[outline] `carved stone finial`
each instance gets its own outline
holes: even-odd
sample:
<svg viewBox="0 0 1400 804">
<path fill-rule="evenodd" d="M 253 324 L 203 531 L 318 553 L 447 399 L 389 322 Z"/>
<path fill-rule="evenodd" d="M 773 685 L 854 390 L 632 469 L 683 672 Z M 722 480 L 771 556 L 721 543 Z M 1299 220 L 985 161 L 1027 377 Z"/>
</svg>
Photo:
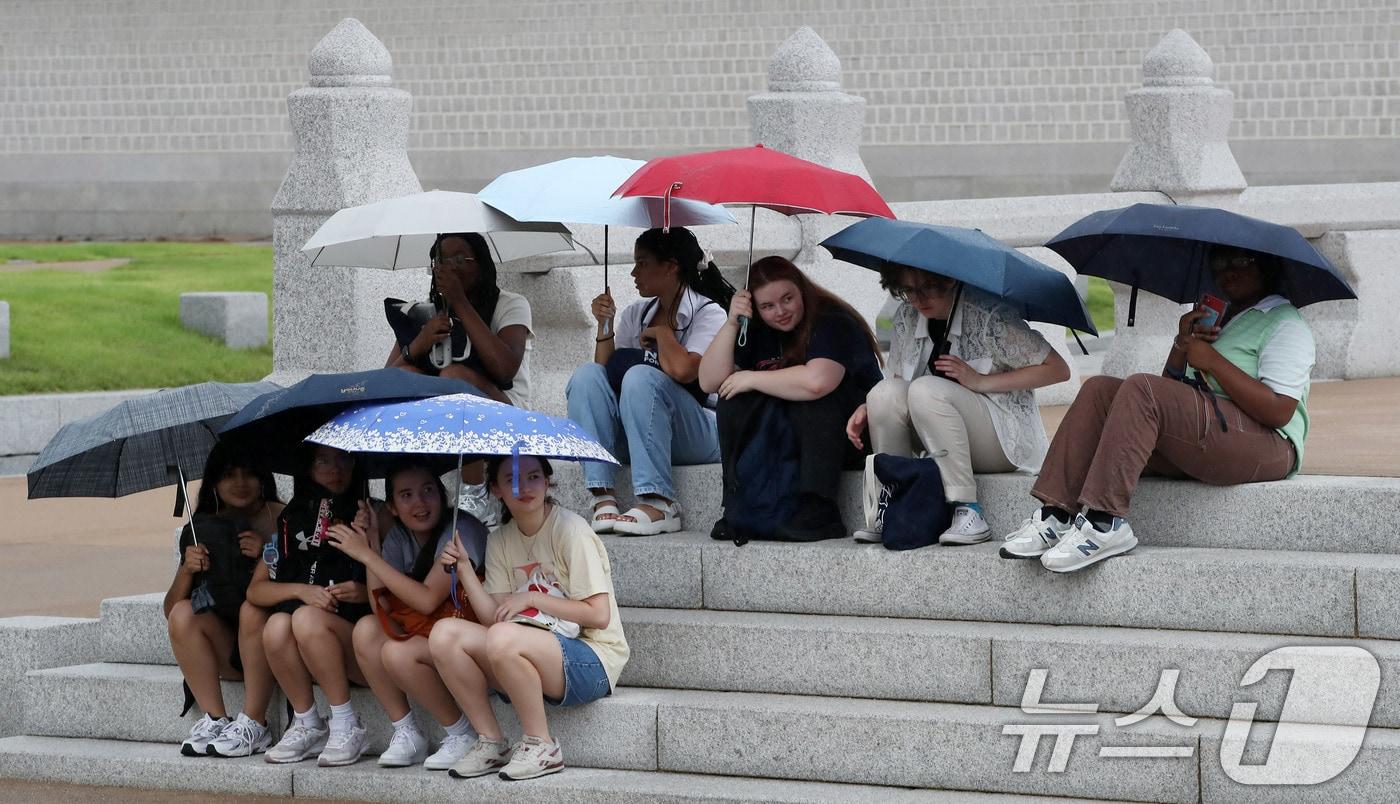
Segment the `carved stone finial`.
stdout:
<svg viewBox="0 0 1400 804">
<path fill-rule="evenodd" d="M 366 87 L 391 85 L 392 57 L 383 43 L 355 18 L 345 18 L 314 47 L 309 57 L 310 87 Z"/>
<path fill-rule="evenodd" d="M 785 41 L 774 54 L 768 65 L 769 90 L 773 92 L 791 91 L 806 92 L 840 91 L 841 59 L 811 27 L 803 26 Z"/>
<path fill-rule="evenodd" d="M 1184 86 L 1213 84 L 1214 64 L 1208 53 L 1186 32 L 1180 29 L 1173 29 L 1154 47 L 1148 52 L 1143 61 L 1144 86 Z"/>
</svg>

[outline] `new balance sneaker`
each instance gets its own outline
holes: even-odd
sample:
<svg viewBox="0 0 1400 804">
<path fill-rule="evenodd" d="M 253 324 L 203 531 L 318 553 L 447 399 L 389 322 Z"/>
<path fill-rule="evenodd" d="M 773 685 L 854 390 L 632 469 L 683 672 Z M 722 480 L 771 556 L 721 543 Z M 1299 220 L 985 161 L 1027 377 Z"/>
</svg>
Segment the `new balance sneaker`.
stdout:
<svg viewBox="0 0 1400 804">
<path fill-rule="evenodd" d="M 1106 558 L 1127 552 L 1137 547 L 1137 540 L 1128 522 L 1120 517 L 1114 517 L 1110 527 L 1107 531 L 1101 531 L 1082 515 L 1077 516 L 1073 528 L 1053 547 L 1041 556 L 1041 563 L 1047 569 L 1057 572 L 1068 572 L 1075 571 Z"/>
<path fill-rule="evenodd" d="M 459 761 L 450 768 L 449 775 L 455 778 L 473 778 L 493 773 L 506 766 L 512 758 L 512 751 L 509 743 L 504 740 L 490 740 L 478 737 L 475 742 Z"/>
<path fill-rule="evenodd" d="M 561 748 L 557 742 L 549 742 L 527 735 L 516 745 L 509 762 L 498 774 L 502 780 L 525 780 L 558 772 L 564 769 Z"/>
<path fill-rule="evenodd" d="M 210 756 L 221 757 L 244 757 L 267 751 L 272 744 L 270 730 L 241 712 L 209 745 L 207 751 Z"/>
<path fill-rule="evenodd" d="M 428 741 L 414 725 L 404 728 L 395 728 L 388 747 L 378 758 L 378 765 L 382 767 L 406 767 L 421 763 L 427 758 L 429 751 Z"/>
<path fill-rule="evenodd" d="M 286 730 L 277 744 L 267 751 L 264 758 L 268 763 L 277 764 L 295 763 L 319 754 L 327 743 L 329 732 L 324 724 L 315 727 L 305 725 L 295 721 L 292 726 Z"/>
<path fill-rule="evenodd" d="M 366 729 L 360 725 L 331 732 L 325 745 L 318 757 L 318 767 L 335 767 L 355 764 L 362 756 L 366 746 Z"/>
<path fill-rule="evenodd" d="M 425 759 L 423 763 L 425 769 L 432 771 L 448 770 L 464 758 L 477 740 L 474 734 L 469 732 L 463 735 L 447 735 L 435 753 Z M 489 773 L 494 767 L 484 772 Z"/>
<path fill-rule="evenodd" d="M 188 737 L 181 745 L 181 754 L 189 757 L 206 756 L 209 744 L 220 735 L 223 730 L 230 724 L 227 716 L 215 720 L 205 713 L 192 727 Z"/>
<path fill-rule="evenodd" d="M 950 527 L 940 535 L 938 543 L 952 545 L 970 545 L 986 541 L 990 536 L 990 526 L 978 510 L 966 505 L 956 505 Z"/>
<path fill-rule="evenodd" d="M 1071 530 L 1071 523 L 1062 521 L 1052 515 L 1047 517 L 1042 517 L 1042 509 L 1037 508 L 1033 515 L 1022 522 L 1019 528 L 1006 536 L 999 553 L 1003 559 L 1021 559 L 1038 558 L 1055 545 Z"/>
</svg>

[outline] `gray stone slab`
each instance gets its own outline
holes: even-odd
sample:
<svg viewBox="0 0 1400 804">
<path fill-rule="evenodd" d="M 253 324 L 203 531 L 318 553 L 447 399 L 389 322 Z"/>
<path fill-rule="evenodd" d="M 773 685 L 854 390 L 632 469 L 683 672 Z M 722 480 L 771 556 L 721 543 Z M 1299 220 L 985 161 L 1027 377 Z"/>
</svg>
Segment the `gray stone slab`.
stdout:
<svg viewBox="0 0 1400 804">
<path fill-rule="evenodd" d="M 1048 751 L 1043 742 L 1030 772 L 1012 772 L 1021 736 L 1003 733 L 1003 725 L 1038 722 L 1017 709 L 940 704 L 812 698 L 736 693 L 674 693 L 660 706 L 661 768 L 667 771 L 763 776 L 823 781 L 1032 794 L 1060 794 L 1145 801 L 1197 801 L 1197 757 L 1098 760 L 1099 746 L 1197 746 L 1198 733 L 1153 717 L 1129 729 L 1116 729 L 1110 716 L 1081 716 L 1069 721 L 1099 726 L 1099 733 L 1075 739 L 1065 773 L 1046 773 Z"/>
<path fill-rule="evenodd" d="M 23 395 L 0 397 L 0 456 L 17 455 L 37 455 L 63 424 L 105 411 L 123 400 L 148 393 L 148 389 L 126 391 Z"/>
<path fill-rule="evenodd" d="M 31 670 L 88 662 L 96 658 L 97 650 L 98 621 L 94 619 L 39 616 L 25 616 L 0 619 L 0 737 L 18 733 L 23 723 L 24 700 L 22 689 L 24 675 Z"/>
<path fill-rule="evenodd" d="M 206 335 L 222 342 L 230 348 L 242 349 L 256 348 L 266 344 L 268 335 L 268 302 L 266 294 L 259 292 L 190 292 L 180 294 L 179 309 L 181 326 L 186 329 Z"/>
<path fill-rule="evenodd" d="M 625 685 L 662 688 L 762 692 L 907 700 L 987 703 L 991 701 L 990 642 L 981 624 L 730 612 L 625 609 L 620 612 L 632 652 L 620 682 Z"/>
<path fill-rule="evenodd" d="M 1400 569 L 1392 565 L 1378 563 L 1373 565 L 1360 567 L 1356 573 L 1356 587 L 1358 634 L 1363 637 L 1374 637 L 1390 639 L 1400 638 Z"/>
<path fill-rule="evenodd" d="M 199 791 L 218 794 L 239 793 L 249 795 L 288 796 L 293 794 L 293 767 L 269 765 L 260 757 L 217 760 L 193 760 L 179 755 L 178 746 L 96 739 L 67 739 L 47 737 L 11 737 L 0 741 L 0 778 L 26 779 L 75 784 L 99 784 L 108 786 Z"/>
<path fill-rule="evenodd" d="M 609 555 L 619 605 L 670 608 L 698 608 L 702 606 L 702 584 L 701 541 L 690 535 L 673 534 L 656 537 L 623 537 L 610 535 L 602 537 Z"/>
<path fill-rule="evenodd" d="M 1365 733 L 1360 754 L 1334 777 L 1315 784 L 1246 784 L 1231 778 L 1224 770 L 1222 756 L 1222 739 L 1219 732 L 1203 735 L 1201 743 L 1201 789 L 1203 801 L 1228 803 L 1233 802 L 1295 804 L 1306 802 L 1338 803 L 1395 801 L 1396 780 L 1400 777 L 1400 732 L 1372 728 Z M 1356 731 L 1335 727 L 1301 726 L 1290 732 L 1294 736 L 1286 743 L 1270 743 L 1276 738 L 1276 728 L 1256 726 L 1251 730 L 1243 756 L 1243 765 L 1262 764 L 1271 759 L 1271 766 L 1279 768 L 1280 776 L 1267 777 L 1281 781 L 1289 779 L 1289 774 L 1314 767 L 1321 778 L 1337 767 L 1326 763 L 1332 756 L 1350 753 L 1337 750 L 1336 743 Z M 1297 745 L 1296 751 L 1281 749 L 1284 744 Z"/>
<path fill-rule="evenodd" d="M 103 599 L 101 606 L 101 656 L 104 661 L 120 663 L 175 665 L 175 659 L 170 645 L 167 623 L 162 610 L 163 593 L 147 594 Z"/>
<path fill-rule="evenodd" d="M 705 607 L 713 609 L 962 620 L 1141 627 L 1337 636 L 1355 635 L 1353 576 L 1358 563 L 1396 564 L 1400 560 L 1390 556 L 1339 556 L 1317 553 L 1143 547 L 1080 572 L 1060 575 L 1045 571 L 1037 562 L 1001 560 L 995 543 L 966 547 L 936 547 L 901 553 L 845 540 L 806 545 L 754 542 L 741 548 L 712 542 L 703 546 Z"/>
</svg>

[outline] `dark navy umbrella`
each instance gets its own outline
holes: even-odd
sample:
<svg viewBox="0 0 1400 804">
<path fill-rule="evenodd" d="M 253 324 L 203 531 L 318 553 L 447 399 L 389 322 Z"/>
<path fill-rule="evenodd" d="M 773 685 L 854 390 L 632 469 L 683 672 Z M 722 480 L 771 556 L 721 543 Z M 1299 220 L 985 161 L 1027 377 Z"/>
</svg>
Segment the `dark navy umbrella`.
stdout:
<svg viewBox="0 0 1400 804">
<path fill-rule="evenodd" d="M 295 450 L 305 437 L 343 410 L 369 402 L 421 399 L 450 394 L 467 393 L 481 395 L 475 387 L 463 381 L 414 373 L 396 367 L 361 372 L 311 375 L 292 386 L 257 397 L 224 424 L 219 433 L 221 438 L 245 439 L 257 446 L 273 470 L 285 474 L 296 474 Z"/>
<path fill-rule="evenodd" d="M 1000 299 L 1026 320 L 1057 324 L 1086 332 L 1098 334 L 1080 296 L 1067 276 L 977 230 L 871 217 L 850 226 L 820 243 L 837 259 L 875 270 L 893 266 L 917 269 L 950 277 Z"/>
<path fill-rule="evenodd" d="M 1322 301 L 1357 298 L 1335 267 L 1295 229 L 1220 209 L 1182 205 L 1141 204 L 1093 213 L 1072 224 L 1045 244 L 1068 260 L 1079 272 L 1127 284 L 1133 288 L 1128 323 L 1133 323 L 1137 290 L 1144 290 L 1179 303 L 1196 302 L 1205 291 L 1219 294 L 1207 265 L 1212 245 L 1230 246 L 1275 256 L 1283 274 L 1278 292 L 1298 307 Z"/>
</svg>

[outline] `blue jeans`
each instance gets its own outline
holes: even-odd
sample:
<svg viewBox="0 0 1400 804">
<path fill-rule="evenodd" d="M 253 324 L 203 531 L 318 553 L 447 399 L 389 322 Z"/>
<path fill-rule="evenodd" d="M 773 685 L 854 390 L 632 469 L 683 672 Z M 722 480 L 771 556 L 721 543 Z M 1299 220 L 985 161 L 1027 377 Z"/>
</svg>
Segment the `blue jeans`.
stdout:
<svg viewBox="0 0 1400 804">
<path fill-rule="evenodd" d="M 565 687 L 563 698 L 557 701 L 545 696 L 545 701 L 551 705 L 567 707 L 587 703 L 611 695 L 611 687 L 606 671 L 593 649 L 581 639 L 565 637 L 555 633 L 563 658 L 563 672 Z"/>
<path fill-rule="evenodd" d="M 674 501 L 676 494 L 670 466 L 720 462 L 720 455 L 715 412 L 700 405 L 686 390 L 656 367 L 636 365 L 624 375 L 620 400 L 609 385 L 604 366 L 588 362 L 575 371 L 566 389 L 568 415 L 623 463 L 631 463 L 633 488 L 636 495 L 656 495 Z M 615 489 L 616 466 L 587 460 L 583 464 L 588 489 Z"/>
</svg>

